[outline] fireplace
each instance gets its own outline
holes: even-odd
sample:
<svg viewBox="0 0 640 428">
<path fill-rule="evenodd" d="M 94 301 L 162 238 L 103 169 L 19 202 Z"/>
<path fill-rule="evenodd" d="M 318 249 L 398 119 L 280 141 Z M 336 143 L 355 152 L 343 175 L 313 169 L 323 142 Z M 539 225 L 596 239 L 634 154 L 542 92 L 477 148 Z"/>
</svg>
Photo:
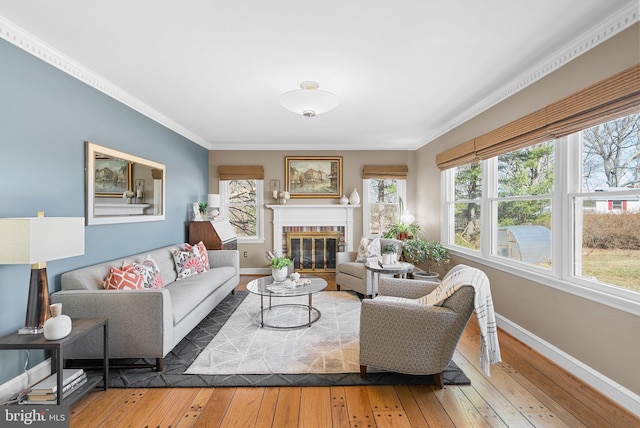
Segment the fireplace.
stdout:
<svg viewBox="0 0 640 428">
<path fill-rule="evenodd" d="M 340 232 L 325 232 L 321 231 L 317 232 L 286 232 L 287 256 L 294 261 L 294 270 L 305 273 L 322 272 L 335 272 L 336 264 L 336 254 L 338 251 L 341 234 Z"/>
<path fill-rule="evenodd" d="M 267 207 L 273 210 L 273 247 L 281 253 L 295 258 L 298 266 L 301 262 L 305 266 L 309 266 L 322 263 L 328 271 L 335 271 L 335 262 L 334 253 L 340 251 L 353 251 L 354 246 L 353 217 L 354 209 L 360 207 L 352 205 L 269 205 Z M 309 237 L 322 233 L 327 236 L 317 243 L 308 240 L 306 244 L 319 249 L 322 241 L 323 248 L 326 248 L 326 239 L 331 243 L 331 239 L 335 239 L 337 248 L 328 255 L 323 255 L 324 259 L 309 261 L 304 258 L 304 252 L 298 257 L 291 255 L 291 246 L 288 242 L 289 234 L 307 233 Z M 305 267 L 300 269 L 296 266 L 297 270 L 308 269 Z M 304 240 L 299 243 L 304 246 Z"/>
</svg>

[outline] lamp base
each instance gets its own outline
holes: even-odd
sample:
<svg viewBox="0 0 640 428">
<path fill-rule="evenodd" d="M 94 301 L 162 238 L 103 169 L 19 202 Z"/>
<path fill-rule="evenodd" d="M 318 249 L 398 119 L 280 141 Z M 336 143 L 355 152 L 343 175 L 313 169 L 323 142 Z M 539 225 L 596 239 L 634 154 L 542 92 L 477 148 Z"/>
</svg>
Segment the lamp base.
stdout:
<svg viewBox="0 0 640 428">
<path fill-rule="evenodd" d="M 43 327 L 23 327 L 18 330 L 19 335 L 20 334 L 42 334 L 44 329 Z"/>
</svg>

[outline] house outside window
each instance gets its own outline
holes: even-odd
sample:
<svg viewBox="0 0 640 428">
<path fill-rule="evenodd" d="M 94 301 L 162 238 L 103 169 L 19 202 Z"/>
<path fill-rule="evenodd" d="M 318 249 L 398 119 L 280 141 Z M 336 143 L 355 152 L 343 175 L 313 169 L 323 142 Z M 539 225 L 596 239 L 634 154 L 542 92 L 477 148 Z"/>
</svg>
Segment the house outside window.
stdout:
<svg viewBox="0 0 640 428">
<path fill-rule="evenodd" d="M 219 182 L 220 193 L 221 197 L 221 216 L 229 220 L 237 235 L 238 242 L 264 242 L 263 213 L 263 180 L 253 179 L 235 179 L 233 180 L 223 180 Z"/>
</svg>

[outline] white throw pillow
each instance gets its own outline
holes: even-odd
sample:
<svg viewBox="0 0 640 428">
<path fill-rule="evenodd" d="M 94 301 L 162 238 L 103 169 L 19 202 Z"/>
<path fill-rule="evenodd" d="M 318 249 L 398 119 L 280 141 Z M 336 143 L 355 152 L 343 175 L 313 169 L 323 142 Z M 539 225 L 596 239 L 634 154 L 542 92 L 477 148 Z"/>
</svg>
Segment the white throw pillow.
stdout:
<svg viewBox="0 0 640 428">
<path fill-rule="evenodd" d="M 363 237 L 360 242 L 356 261 L 361 262 L 366 262 L 367 258 L 376 257 L 381 255 L 381 251 L 380 238 L 376 237 L 371 238 Z"/>
</svg>

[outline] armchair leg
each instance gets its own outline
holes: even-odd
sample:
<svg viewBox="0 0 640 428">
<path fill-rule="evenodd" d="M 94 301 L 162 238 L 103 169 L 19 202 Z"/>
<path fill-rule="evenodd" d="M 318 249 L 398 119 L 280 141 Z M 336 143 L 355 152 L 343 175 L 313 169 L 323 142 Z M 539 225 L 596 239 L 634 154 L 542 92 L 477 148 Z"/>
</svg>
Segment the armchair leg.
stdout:
<svg viewBox="0 0 640 428">
<path fill-rule="evenodd" d="M 337 291 L 340 291 L 341 290 L 341 286 L 337 284 L 336 283 Z"/>
<path fill-rule="evenodd" d="M 360 365 L 360 374 L 362 378 L 366 377 L 367 366 L 365 365 Z"/>
<path fill-rule="evenodd" d="M 442 389 L 443 387 L 443 372 L 438 373 L 434 374 L 433 373 L 434 382 L 436 386 L 438 389 Z"/>
</svg>

